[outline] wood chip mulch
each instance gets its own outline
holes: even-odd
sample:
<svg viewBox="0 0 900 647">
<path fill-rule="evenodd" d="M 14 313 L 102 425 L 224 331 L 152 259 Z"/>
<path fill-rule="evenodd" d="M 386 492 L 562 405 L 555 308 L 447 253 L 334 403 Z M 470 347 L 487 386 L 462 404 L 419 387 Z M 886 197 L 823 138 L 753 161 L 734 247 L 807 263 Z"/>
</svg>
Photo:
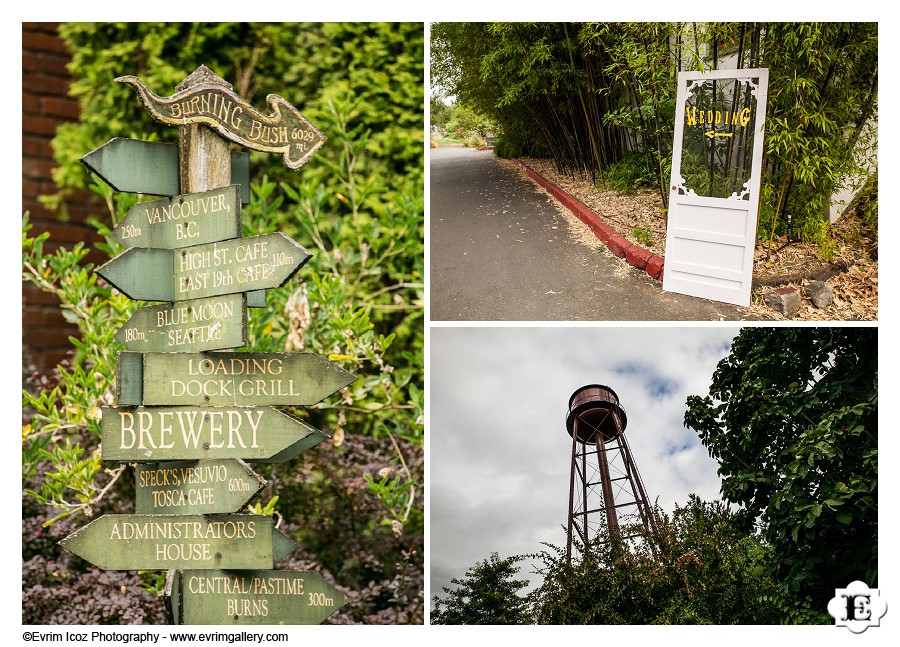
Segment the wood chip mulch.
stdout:
<svg viewBox="0 0 900 647">
<path fill-rule="evenodd" d="M 840 218 L 832 227 L 833 252 L 828 259 L 824 259 L 818 246 L 800 242 L 787 243 L 784 237 L 774 239 L 770 248 L 769 242 L 758 241 L 755 250 L 754 287 L 750 306 L 744 309 L 750 319 L 793 321 L 877 321 L 878 303 L 877 235 L 867 233 L 854 215 L 847 215 Z M 588 207 L 621 236 L 661 257 L 665 257 L 666 219 L 660 195 L 652 189 L 638 189 L 632 194 L 625 194 L 593 185 L 589 176 L 570 176 L 559 172 L 552 161 L 532 158 L 522 158 L 523 162 Z M 764 297 L 772 288 L 790 286 L 800 289 L 803 298 L 799 312 L 785 318 L 764 304 Z M 805 294 L 803 287 L 813 280 L 824 280 L 833 289 L 834 299 L 832 304 L 822 309 L 816 308 Z M 588 227 L 573 215 L 567 219 L 577 240 L 596 248 L 599 242 Z M 513 162 L 498 160 L 511 166 Z"/>
</svg>

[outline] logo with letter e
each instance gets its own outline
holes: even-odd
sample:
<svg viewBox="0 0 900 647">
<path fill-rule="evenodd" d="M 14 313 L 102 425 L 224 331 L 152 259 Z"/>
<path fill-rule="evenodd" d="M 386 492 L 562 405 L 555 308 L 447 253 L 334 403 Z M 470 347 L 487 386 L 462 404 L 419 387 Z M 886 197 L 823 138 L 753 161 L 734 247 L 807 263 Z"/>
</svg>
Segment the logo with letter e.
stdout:
<svg viewBox="0 0 900 647">
<path fill-rule="evenodd" d="M 844 589 L 836 589 L 834 598 L 829 601 L 827 608 L 830 615 L 835 619 L 835 626 L 845 626 L 853 633 L 861 633 L 871 626 L 879 626 L 881 617 L 885 615 L 888 606 L 881 598 L 879 589 L 871 589 L 864 583 L 860 581 L 853 581 Z"/>
</svg>

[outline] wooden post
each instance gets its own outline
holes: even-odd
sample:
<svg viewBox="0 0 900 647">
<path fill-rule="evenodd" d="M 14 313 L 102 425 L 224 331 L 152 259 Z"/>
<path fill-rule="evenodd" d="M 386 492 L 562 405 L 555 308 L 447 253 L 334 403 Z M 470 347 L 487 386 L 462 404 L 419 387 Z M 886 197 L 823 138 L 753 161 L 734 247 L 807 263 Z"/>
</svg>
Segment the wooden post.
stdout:
<svg viewBox="0 0 900 647">
<path fill-rule="evenodd" d="M 203 124 L 196 123 L 179 126 L 179 162 L 182 194 L 198 192 L 228 186 L 231 180 L 231 159 L 229 142 Z M 179 92 L 203 84 L 215 84 L 232 91 L 232 85 L 220 77 L 208 67 L 201 65 L 175 88 Z"/>
<path fill-rule="evenodd" d="M 207 126 L 197 122 L 179 126 L 179 169 L 182 194 L 193 193 L 228 186 L 231 181 L 231 155 L 229 142 Z M 176 86 L 176 92 L 187 90 L 202 84 L 218 85 L 231 92 L 234 87 L 205 65 L 200 65 L 197 69 Z M 266 304 L 266 290 L 254 290 L 246 293 L 247 307 L 264 308 Z M 249 180 L 246 189 L 248 194 L 241 199 L 243 204 L 249 204 Z"/>
</svg>

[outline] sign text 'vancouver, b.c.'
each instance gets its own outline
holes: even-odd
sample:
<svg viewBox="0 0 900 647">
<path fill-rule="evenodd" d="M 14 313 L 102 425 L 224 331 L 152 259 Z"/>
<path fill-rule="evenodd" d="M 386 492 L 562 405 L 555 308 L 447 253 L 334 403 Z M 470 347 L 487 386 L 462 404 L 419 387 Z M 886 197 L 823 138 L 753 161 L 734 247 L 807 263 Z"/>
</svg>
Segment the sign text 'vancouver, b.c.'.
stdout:
<svg viewBox="0 0 900 647">
<path fill-rule="evenodd" d="M 171 249 L 237 238 L 241 237 L 241 211 L 238 185 L 234 185 L 201 192 L 134 204 L 112 232 L 112 237 L 126 247 L 138 247 Z"/>
</svg>

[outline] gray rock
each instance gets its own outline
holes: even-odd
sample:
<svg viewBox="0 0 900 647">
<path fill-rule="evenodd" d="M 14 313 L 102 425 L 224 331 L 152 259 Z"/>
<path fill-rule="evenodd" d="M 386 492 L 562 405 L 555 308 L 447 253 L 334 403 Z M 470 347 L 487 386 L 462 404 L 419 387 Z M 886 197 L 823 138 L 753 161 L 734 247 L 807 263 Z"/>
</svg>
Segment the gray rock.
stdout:
<svg viewBox="0 0 900 647">
<path fill-rule="evenodd" d="M 790 287 L 774 289 L 766 295 L 765 300 L 766 305 L 785 316 L 791 316 L 799 310 L 801 301 L 800 293 L 796 288 Z"/>
<path fill-rule="evenodd" d="M 833 291 L 831 287 L 823 281 L 810 281 L 805 290 L 806 294 L 810 299 L 814 306 L 821 309 L 830 305 L 833 301 Z"/>
</svg>

